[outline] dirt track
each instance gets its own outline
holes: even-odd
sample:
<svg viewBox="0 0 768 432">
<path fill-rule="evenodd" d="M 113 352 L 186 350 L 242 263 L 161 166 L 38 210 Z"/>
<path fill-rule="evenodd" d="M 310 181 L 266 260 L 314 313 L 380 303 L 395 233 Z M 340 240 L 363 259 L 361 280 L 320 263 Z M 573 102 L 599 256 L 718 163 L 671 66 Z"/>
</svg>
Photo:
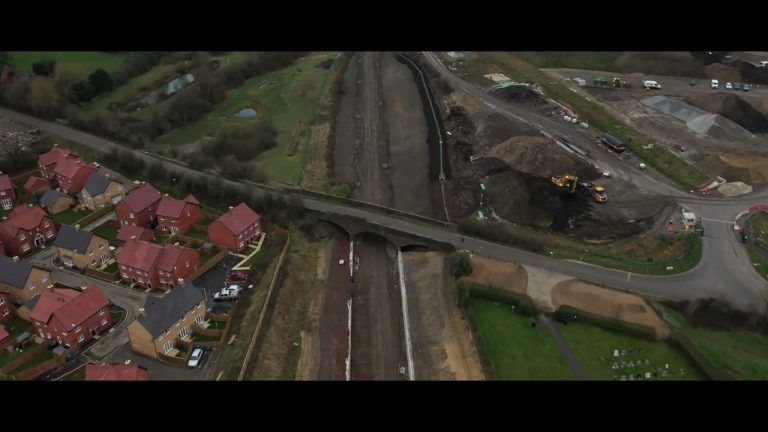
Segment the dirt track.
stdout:
<svg viewBox="0 0 768 432">
<path fill-rule="evenodd" d="M 452 278 L 445 263 L 445 256 L 438 252 L 414 252 L 403 252 L 403 262 L 406 278 L 411 335 L 416 376 L 417 380 L 483 380 L 481 364 L 472 344 L 470 330 L 458 311 L 456 299 L 451 286 Z"/>
</svg>

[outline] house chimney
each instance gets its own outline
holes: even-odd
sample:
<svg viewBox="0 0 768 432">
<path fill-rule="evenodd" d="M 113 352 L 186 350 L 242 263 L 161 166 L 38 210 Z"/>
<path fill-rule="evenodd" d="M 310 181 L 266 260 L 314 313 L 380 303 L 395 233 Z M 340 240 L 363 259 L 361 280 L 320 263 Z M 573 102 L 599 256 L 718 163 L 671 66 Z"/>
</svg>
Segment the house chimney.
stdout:
<svg viewBox="0 0 768 432">
<path fill-rule="evenodd" d="M 15 256 L 12 258 L 14 262 L 18 263 L 19 261 L 19 257 L 17 256 Z"/>
</svg>

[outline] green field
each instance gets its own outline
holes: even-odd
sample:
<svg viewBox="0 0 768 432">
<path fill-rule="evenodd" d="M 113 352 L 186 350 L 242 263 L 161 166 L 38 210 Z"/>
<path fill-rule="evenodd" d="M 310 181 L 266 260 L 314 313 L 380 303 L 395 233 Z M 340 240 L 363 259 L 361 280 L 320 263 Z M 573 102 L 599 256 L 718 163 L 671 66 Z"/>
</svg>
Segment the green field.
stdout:
<svg viewBox="0 0 768 432">
<path fill-rule="evenodd" d="M 558 324 L 560 331 L 577 357 L 589 378 L 597 380 L 610 380 L 619 379 L 622 375 L 627 376 L 641 373 L 644 377 L 634 380 L 647 380 L 644 373 L 651 372 L 651 380 L 700 380 L 705 378 L 697 368 L 688 359 L 685 354 L 678 349 L 665 342 L 657 342 L 641 339 L 598 327 L 580 323 L 569 322 L 566 326 Z M 642 361 L 642 366 L 628 366 L 615 370 L 611 367 L 616 363 L 620 365 L 621 361 L 628 363 Z M 614 350 L 627 350 L 627 354 L 614 357 Z M 663 377 L 661 371 L 666 371 L 669 376 Z M 646 365 L 644 360 L 649 360 L 650 364 Z M 656 378 L 652 373 L 659 373 Z"/>
<path fill-rule="evenodd" d="M 335 56 L 335 53 L 319 53 L 299 59 L 295 65 L 276 72 L 248 80 L 240 87 L 230 92 L 227 100 L 202 120 L 182 130 L 176 130 L 157 139 L 158 144 L 176 145 L 194 142 L 205 136 L 211 135 L 222 128 L 243 125 L 265 118 L 272 120 L 279 132 L 278 145 L 259 156 L 255 164 L 271 179 L 291 184 L 297 184 L 301 177 L 304 164 L 304 153 L 309 132 L 309 125 L 317 114 L 319 100 L 330 76 L 330 70 L 317 67 L 320 63 Z M 250 107 L 257 111 L 258 116 L 248 119 L 236 118 L 235 114 L 241 110 Z"/>
<path fill-rule="evenodd" d="M 111 245 L 116 245 L 117 236 L 119 231 L 119 227 L 108 223 L 101 225 L 93 230 L 94 234 L 95 234 L 107 239 Z"/>
<path fill-rule="evenodd" d="M 74 209 L 70 209 L 52 216 L 54 221 L 60 224 L 73 225 L 77 222 L 94 212 L 87 210 L 75 211 Z"/>
<path fill-rule="evenodd" d="M 597 71 L 617 71 L 615 64 L 616 61 L 621 54 L 620 52 L 566 52 L 544 51 L 536 52 L 516 52 L 515 54 L 523 60 L 532 64 L 540 68 L 560 68 L 583 69 Z"/>
<path fill-rule="evenodd" d="M 99 68 L 103 68 L 109 72 L 114 72 L 121 63 L 124 55 L 120 54 L 101 52 L 49 52 L 35 51 L 33 52 L 8 52 L 10 64 L 20 70 L 32 72 L 32 64 L 45 59 L 54 61 L 58 63 L 73 63 L 82 65 L 88 74 Z"/>
<path fill-rule="evenodd" d="M 468 306 L 468 311 L 475 328 L 475 334 L 494 379 L 505 380 L 567 380 L 572 378 L 572 373 L 558 351 L 553 340 L 545 329 L 530 327 L 532 318 L 511 312 L 508 306 L 499 305 L 489 301 L 472 299 Z"/>
</svg>

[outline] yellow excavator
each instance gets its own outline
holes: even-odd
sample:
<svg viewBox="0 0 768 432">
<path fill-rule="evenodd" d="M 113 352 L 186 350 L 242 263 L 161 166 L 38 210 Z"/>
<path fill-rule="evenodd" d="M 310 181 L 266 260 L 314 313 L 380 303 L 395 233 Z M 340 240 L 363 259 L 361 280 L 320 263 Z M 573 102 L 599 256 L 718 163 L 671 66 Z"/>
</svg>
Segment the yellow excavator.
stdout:
<svg viewBox="0 0 768 432">
<path fill-rule="evenodd" d="M 605 187 L 599 185 L 595 185 L 590 182 L 585 182 L 579 183 L 577 176 L 567 174 L 562 176 L 555 176 L 551 177 L 551 182 L 560 189 L 568 191 L 569 193 L 573 193 L 579 190 L 586 195 L 591 195 L 596 202 L 603 203 L 607 202 L 608 198 Z"/>
</svg>

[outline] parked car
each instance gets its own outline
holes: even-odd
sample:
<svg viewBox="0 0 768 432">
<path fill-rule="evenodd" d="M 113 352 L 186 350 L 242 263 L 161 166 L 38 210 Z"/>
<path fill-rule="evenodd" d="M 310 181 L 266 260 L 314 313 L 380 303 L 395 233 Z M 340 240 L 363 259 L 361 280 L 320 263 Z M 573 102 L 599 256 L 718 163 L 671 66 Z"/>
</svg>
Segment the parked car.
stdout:
<svg viewBox="0 0 768 432">
<path fill-rule="evenodd" d="M 238 298 L 240 293 L 241 288 L 237 285 L 231 285 L 228 287 L 224 287 L 218 292 L 214 293 L 214 300 L 218 301 L 227 300 L 232 300 Z"/>
<path fill-rule="evenodd" d="M 690 86 L 696 86 L 698 84 L 696 80 L 691 80 L 689 83 Z"/>
<path fill-rule="evenodd" d="M 739 83 L 734 83 L 733 85 L 733 89 L 735 90 L 739 90 L 741 89 L 743 84 Z"/>
<path fill-rule="evenodd" d="M 742 86 L 742 90 L 745 91 L 750 91 L 751 87 L 749 84 L 743 84 Z"/>
<path fill-rule="evenodd" d="M 715 79 L 711 80 L 711 88 L 714 89 L 718 89 L 719 85 L 719 81 Z"/>
<path fill-rule="evenodd" d="M 199 348 L 195 348 L 188 362 L 188 367 L 193 368 L 197 368 L 201 363 L 204 354 L 204 350 L 203 349 L 198 347 Z"/>
<path fill-rule="evenodd" d="M 231 310 L 228 306 L 220 305 L 212 305 L 207 308 L 207 312 L 224 315 L 229 314 Z"/>
<path fill-rule="evenodd" d="M 732 83 L 728 82 L 725 84 L 725 88 L 728 89 L 733 89 Z"/>
<path fill-rule="evenodd" d="M 248 271 L 230 270 L 232 271 L 229 271 L 227 279 L 230 281 L 247 281 L 249 275 Z"/>
</svg>

